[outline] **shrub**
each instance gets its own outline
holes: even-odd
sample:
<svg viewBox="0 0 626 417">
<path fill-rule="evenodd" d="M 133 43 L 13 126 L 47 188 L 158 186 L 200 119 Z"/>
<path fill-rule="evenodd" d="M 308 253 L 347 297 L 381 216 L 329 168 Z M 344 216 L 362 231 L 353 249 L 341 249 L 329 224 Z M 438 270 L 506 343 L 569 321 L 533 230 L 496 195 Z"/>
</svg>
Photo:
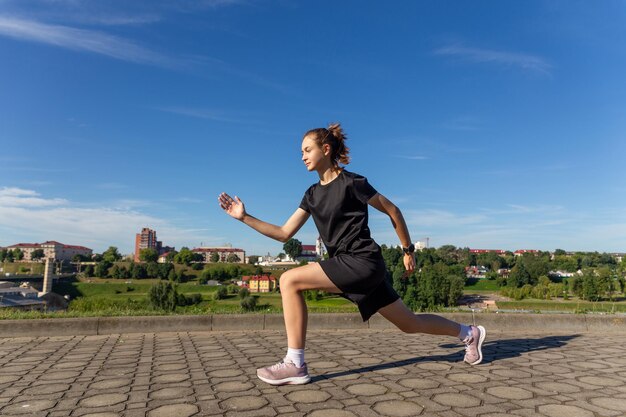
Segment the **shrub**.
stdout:
<svg viewBox="0 0 626 417">
<path fill-rule="evenodd" d="M 186 299 L 186 305 L 195 305 L 200 303 L 201 301 L 202 303 L 202 295 L 198 293 L 194 293 L 185 297 Z"/>
<path fill-rule="evenodd" d="M 240 298 L 240 299 L 244 299 L 250 295 L 250 293 L 249 289 L 245 288 L 241 288 L 238 294 Z"/>
<path fill-rule="evenodd" d="M 225 299 L 227 296 L 228 291 L 226 287 L 224 286 L 219 286 L 217 290 L 214 295 L 214 299 L 217 300 Z"/>
<path fill-rule="evenodd" d="M 233 284 L 228 286 L 228 292 L 232 294 L 238 294 L 240 290 L 240 287 L 238 286 Z"/>
<path fill-rule="evenodd" d="M 179 299 L 176 286 L 169 282 L 159 282 L 152 286 L 149 291 L 149 297 L 150 303 L 153 308 L 168 311 L 174 311 L 178 303 Z"/>
<path fill-rule="evenodd" d="M 243 309 L 247 311 L 251 311 L 255 309 L 257 304 L 257 298 L 253 296 L 247 296 L 241 300 L 240 304 Z"/>
</svg>

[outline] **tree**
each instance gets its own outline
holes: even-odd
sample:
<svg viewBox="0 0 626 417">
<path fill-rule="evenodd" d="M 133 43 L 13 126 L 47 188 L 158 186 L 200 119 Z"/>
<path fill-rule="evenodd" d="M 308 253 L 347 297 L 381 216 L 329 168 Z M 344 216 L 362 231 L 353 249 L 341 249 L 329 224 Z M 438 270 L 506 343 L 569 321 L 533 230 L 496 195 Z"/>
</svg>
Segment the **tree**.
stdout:
<svg viewBox="0 0 626 417">
<path fill-rule="evenodd" d="M 184 264 L 188 266 L 193 262 L 198 262 L 202 261 L 203 256 L 190 250 L 189 248 L 183 247 L 174 258 L 174 262 L 180 264 Z"/>
<path fill-rule="evenodd" d="M 1 249 L 0 252 L 0 262 L 4 262 L 7 257 L 8 253 L 8 250 L 6 249 Z"/>
<path fill-rule="evenodd" d="M 145 266 L 146 270 L 146 274 L 148 278 L 160 278 L 160 274 L 159 265 L 155 262 L 147 262 Z"/>
<path fill-rule="evenodd" d="M 88 262 L 92 260 L 88 256 L 80 254 L 77 254 L 72 257 L 72 262 Z"/>
<path fill-rule="evenodd" d="M 297 257 L 301 255 L 302 251 L 302 243 L 298 240 L 294 238 L 290 238 L 283 246 L 283 248 L 286 254 L 290 256 L 292 260 L 296 260 Z"/>
<path fill-rule="evenodd" d="M 45 255 L 43 249 L 35 249 L 31 254 L 31 259 L 33 260 L 37 260 L 43 258 Z"/>
<path fill-rule="evenodd" d="M 210 256 L 210 261 L 211 263 L 215 263 L 219 262 L 220 258 L 219 254 L 216 252 L 212 252 Z"/>
<path fill-rule="evenodd" d="M 238 255 L 237 255 L 233 253 L 233 254 L 228 255 L 227 260 L 227 262 L 232 263 L 237 263 L 241 261 L 241 260 Z"/>
<path fill-rule="evenodd" d="M 174 311 L 178 303 L 179 299 L 176 286 L 170 282 L 160 281 L 149 289 L 149 300 L 153 308 L 168 311 Z"/>
<path fill-rule="evenodd" d="M 112 263 L 121 260 L 122 257 L 118 250 L 118 248 L 113 246 L 110 246 L 102 255 L 103 261 L 109 262 Z"/>
<path fill-rule="evenodd" d="M 97 263 L 95 269 L 94 273 L 96 277 L 105 278 L 108 276 L 108 272 L 110 267 L 114 264 L 110 262 L 102 260 L 104 261 Z"/>
<path fill-rule="evenodd" d="M 511 271 L 507 280 L 507 286 L 512 287 L 519 288 L 531 282 L 531 278 L 529 273 L 526 269 L 523 262 L 521 262 L 512 267 Z"/>
<path fill-rule="evenodd" d="M 18 261 L 23 259 L 24 257 L 24 255 L 22 251 L 18 248 L 17 248 L 12 251 L 13 255 L 13 259 Z"/>
<path fill-rule="evenodd" d="M 590 269 L 586 269 L 583 271 L 582 282 L 582 298 L 586 300 L 592 301 L 596 301 L 600 300 L 601 294 L 601 290 L 598 278 L 597 278 L 594 270 Z"/>
<path fill-rule="evenodd" d="M 248 259 L 248 263 L 253 265 L 257 263 L 259 259 L 259 256 L 254 255 L 250 255 Z"/>
<path fill-rule="evenodd" d="M 174 257 L 176 256 L 178 252 L 174 251 L 172 251 L 168 253 L 166 257 L 166 262 L 168 263 L 172 263 L 174 261 Z"/>
<path fill-rule="evenodd" d="M 139 255 L 139 259 L 144 262 L 157 262 L 159 256 L 157 251 L 153 248 L 144 248 L 146 249 L 141 249 Z"/>
</svg>

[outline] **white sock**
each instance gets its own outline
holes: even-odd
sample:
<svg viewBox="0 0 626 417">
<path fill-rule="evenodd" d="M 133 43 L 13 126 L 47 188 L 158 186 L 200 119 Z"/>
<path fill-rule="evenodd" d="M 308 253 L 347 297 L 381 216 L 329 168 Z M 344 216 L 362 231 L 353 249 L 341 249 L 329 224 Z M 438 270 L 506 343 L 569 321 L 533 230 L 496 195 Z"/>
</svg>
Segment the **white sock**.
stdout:
<svg viewBox="0 0 626 417">
<path fill-rule="evenodd" d="M 288 362 L 292 362 L 295 366 L 299 368 L 303 366 L 304 362 L 304 349 L 298 349 L 288 348 L 286 358 Z"/>
<path fill-rule="evenodd" d="M 471 330 L 470 326 L 464 325 L 465 324 L 460 324 L 461 328 L 460 332 L 458 336 L 461 341 L 462 339 L 462 341 L 471 336 Z"/>
</svg>

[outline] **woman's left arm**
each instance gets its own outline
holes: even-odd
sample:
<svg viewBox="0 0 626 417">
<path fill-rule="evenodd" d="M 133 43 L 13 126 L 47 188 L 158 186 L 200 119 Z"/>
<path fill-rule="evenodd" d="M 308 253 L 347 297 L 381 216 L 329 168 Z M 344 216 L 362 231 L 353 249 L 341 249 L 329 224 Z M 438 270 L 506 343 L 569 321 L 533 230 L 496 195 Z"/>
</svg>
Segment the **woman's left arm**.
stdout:
<svg viewBox="0 0 626 417">
<path fill-rule="evenodd" d="M 408 247 L 412 244 L 406 223 L 400 209 L 384 196 L 378 193 L 368 200 L 368 204 L 380 211 L 388 215 L 403 247 Z M 404 254 L 404 263 L 407 273 L 413 272 L 415 268 L 415 262 L 414 253 Z"/>
</svg>

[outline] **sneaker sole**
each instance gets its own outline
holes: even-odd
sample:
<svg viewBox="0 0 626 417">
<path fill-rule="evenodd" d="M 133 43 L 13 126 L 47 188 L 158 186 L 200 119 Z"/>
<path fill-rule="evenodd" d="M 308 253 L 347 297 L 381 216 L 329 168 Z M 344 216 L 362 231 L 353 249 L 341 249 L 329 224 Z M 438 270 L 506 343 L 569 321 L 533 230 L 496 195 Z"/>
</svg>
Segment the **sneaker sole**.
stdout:
<svg viewBox="0 0 626 417">
<path fill-rule="evenodd" d="M 274 380 L 270 379 L 257 375 L 258 378 L 264 382 L 273 385 L 296 385 L 305 384 L 309 382 L 311 378 L 308 375 L 303 377 L 291 377 L 278 380 Z"/>
<path fill-rule="evenodd" d="M 481 363 L 483 359 L 482 349 L 482 345 L 485 339 L 486 335 L 486 329 L 482 326 L 477 326 L 477 327 L 480 331 L 480 335 L 477 348 L 479 355 L 479 359 L 471 363 L 467 362 L 471 365 L 476 365 Z"/>
</svg>

